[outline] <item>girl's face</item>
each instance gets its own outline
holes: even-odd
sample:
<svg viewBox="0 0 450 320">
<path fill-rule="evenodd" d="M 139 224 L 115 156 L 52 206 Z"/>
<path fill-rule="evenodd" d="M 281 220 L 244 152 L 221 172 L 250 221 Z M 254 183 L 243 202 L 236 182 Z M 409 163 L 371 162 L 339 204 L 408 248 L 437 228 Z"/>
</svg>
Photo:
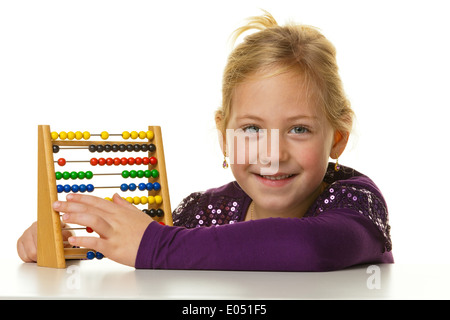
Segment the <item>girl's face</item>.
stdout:
<svg viewBox="0 0 450 320">
<path fill-rule="evenodd" d="M 227 138 L 227 153 L 230 157 L 230 166 L 237 181 L 241 187 L 253 200 L 259 218 L 271 216 L 289 217 L 302 216 L 321 192 L 323 178 L 326 172 L 329 157 L 334 156 L 334 131 L 320 110 L 315 104 L 313 89 L 309 90 L 301 75 L 293 72 L 288 72 L 279 75 L 247 81 L 237 86 L 233 96 L 233 102 L 230 116 L 227 126 L 228 132 L 234 133 L 234 142 Z M 243 137 L 240 143 L 235 141 Z M 278 135 L 278 139 L 272 139 Z"/>
</svg>

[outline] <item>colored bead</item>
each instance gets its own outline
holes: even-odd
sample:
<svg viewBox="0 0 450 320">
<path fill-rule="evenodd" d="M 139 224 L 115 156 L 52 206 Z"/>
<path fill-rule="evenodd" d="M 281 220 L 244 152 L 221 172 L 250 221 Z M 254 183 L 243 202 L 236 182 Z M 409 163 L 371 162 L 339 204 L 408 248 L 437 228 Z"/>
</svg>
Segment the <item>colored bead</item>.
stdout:
<svg viewBox="0 0 450 320">
<path fill-rule="evenodd" d="M 68 171 L 64 171 L 62 174 L 62 178 L 65 180 L 68 180 L 70 177 L 70 173 Z"/>
<path fill-rule="evenodd" d="M 159 173 L 156 169 L 152 169 L 154 170 L 151 170 L 151 175 L 153 178 L 157 178 L 159 177 Z"/>
<path fill-rule="evenodd" d="M 104 166 L 106 163 L 106 159 L 102 158 L 100 158 L 98 159 L 98 163 L 100 166 Z"/>
<path fill-rule="evenodd" d="M 130 137 L 130 133 L 128 131 L 124 131 L 122 134 L 122 138 L 125 139 L 129 139 Z"/>
<path fill-rule="evenodd" d="M 86 177 L 86 173 L 82 171 L 79 171 L 77 175 L 78 179 L 84 179 Z"/>
<path fill-rule="evenodd" d="M 155 191 L 159 191 L 161 189 L 161 185 L 157 182 L 154 182 L 153 184 L 153 188 Z"/>
<path fill-rule="evenodd" d="M 144 171 L 144 175 L 146 178 L 150 178 L 151 176 L 151 171 L 150 170 L 146 170 Z"/>
<path fill-rule="evenodd" d="M 135 151 L 134 150 L 134 145 L 130 144 L 126 145 L 126 151 L 131 152 Z"/>
<path fill-rule="evenodd" d="M 133 203 L 136 205 L 140 204 L 140 197 L 136 196 L 133 198 Z"/>
<path fill-rule="evenodd" d="M 129 202 L 129 203 L 133 203 L 133 198 L 131 197 L 127 197 L 125 200 Z"/>
<path fill-rule="evenodd" d="M 96 145 L 96 151 L 100 153 L 104 151 L 104 146 L 102 145 Z"/>
<path fill-rule="evenodd" d="M 98 163 L 98 159 L 94 158 L 93 157 L 90 161 L 90 163 L 92 166 L 96 166 Z"/>
<path fill-rule="evenodd" d="M 124 185 L 123 183 L 120 187 L 121 191 L 128 191 L 128 185 L 124 183 Z"/>
<path fill-rule="evenodd" d="M 154 204 L 155 203 L 155 199 L 154 196 L 148 196 L 148 203 L 150 204 Z"/>
<path fill-rule="evenodd" d="M 67 184 L 65 185 L 64 186 L 64 192 L 68 193 L 71 192 L 71 186 Z"/>
<path fill-rule="evenodd" d="M 109 133 L 105 131 L 102 131 L 100 135 L 103 140 L 105 140 L 109 138 Z"/>
<path fill-rule="evenodd" d="M 148 145 L 149 149 L 149 152 L 154 152 L 156 150 L 156 146 L 154 144 L 150 144 Z"/>
<path fill-rule="evenodd" d="M 51 136 L 52 140 L 57 140 L 59 136 L 57 132 L 51 132 Z"/>
<path fill-rule="evenodd" d="M 143 159 L 140 157 L 136 157 L 135 160 L 135 164 L 137 165 L 141 165 L 143 163 Z"/>
<path fill-rule="evenodd" d="M 73 140 L 75 137 L 75 133 L 71 131 L 70 130 L 67 134 L 67 138 L 70 140 Z"/>
<path fill-rule="evenodd" d="M 121 158 L 121 164 L 123 165 L 127 165 L 128 163 L 128 159 L 126 157 L 122 157 L 124 158 Z"/>
<path fill-rule="evenodd" d="M 137 176 L 137 171 L 136 170 L 132 170 L 128 173 L 130 173 L 130 177 L 132 178 L 136 178 Z"/>
<path fill-rule="evenodd" d="M 141 139 L 145 139 L 147 135 L 146 136 L 146 132 L 142 131 L 140 131 L 139 134 L 139 138 Z"/>
<path fill-rule="evenodd" d="M 59 172 L 55 172 L 56 181 L 57 180 L 63 179 L 62 178 L 63 176 L 61 172 L 57 171 Z"/>
<path fill-rule="evenodd" d="M 90 260 L 94 259 L 95 257 L 95 253 L 92 251 L 88 251 L 86 254 L 86 258 Z"/>
<path fill-rule="evenodd" d="M 89 145 L 89 147 L 88 148 L 91 153 L 92 153 L 96 152 L 97 148 L 96 149 L 96 145 Z"/>
<path fill-rule="evenodd" d="M 116 157 L 115 159 L 114 157 L 114 165 L 117 166 L 121 164 L 121 162 L 120 158 Z"/>
<path fill-rule="evenodd" d="M 160 195 L 156 195 L 155 198 L 156 205 L 157 204 L 161 204 L 163 199 L 162 198 Z"/>
<path fill-rule="evenodd" d="M 59 137 L 61 140 L 65 140 L 67 137 L 67 133 L 63 131 L 59 133 Z"/>
<path fill-rule="evenodd" d="M 112 201 L 111 202 L 113 201 L 112 198 L 108 197 L 103 198 L 108 201 Z"/>
<path fill-rule="evenodd" d="M 145 183 L 141 183 L 138 185 L 138 189 L 141 191 L 147 190 L 146 189 L 146 184 Z"/>
<path fill-rule="evenodd" d="M 93 229 L 89 227 L 86 227 L 86 231 L 89 233 L 93 233 Z"/>
<path fill-rule="evenodd" d="M 93 174 L 92 171 L 86 171 L 85 175 L 86 179 L 92 179 L 93 178 Z"/>
<path fill-rule="evenodd" d="M 148 140 L 152 140 L 154 136 L 154 135 L 153 131 L 150 130 L 146 132 L 146 135 Z"/>
<path fill-rule="evenodd" d="M 141 199 L 140 203 L 143 204 L 147 204 L 148 202 L 148 197 L 144 196 L 142 196 Z"/>
<path fill-rule="evenodd" d="M 112 150 L 112 146 L 108 144 L 105 144 L 104 147 L 105 152 L 111 152 Z"/>
<path fill-rule="evenodd" d="M 146 189 L 149 191 L 153 190 L 154 186 L 153 184 L 149 182 L 149 183 L 146 184 Z"/>
<path fill-rule="evenodd" d="M 119 150 L 119 146 L 117 144 L 113 144 L 111 147 L 112 152 L 118 152 Z"/>
<path fill-rule="evenodd" d="M 59 166 L 64 166 L 66 164 L 66 160 L 63 158 L 59 158 L 57 162 Z"/>
<path fill-rule="evenodd" d="M 95 188 L 94 187 L 92 184 L 89 184 L 85 187 L 87 188 L 87 192 L 93 192 Z"/>
<path fill-rule="evenodd" d="M 73 180 L 77 179 L 78 175 L 77 172 L 73 171 L 70 173 L 70 178 Z"/>
<path fill-rule="evenodd" d="M 144 145 L 146 144 L 139 146 L 141 147 L 141 151 L 146 152 L 148 151 L 148 145 Z"/>
<path fill-rule="evenodd" d="M 118 147 L 120 152 L 125 152 L 126 150 L 126 145 L 124 144 L 120 144 Z"/>
<path fill-rule="evenodd" d="M 135 159 L 131 157 L 129 158 L 128 159 L 128 165 L 134 165 L 135 161 Z"/>
<path fill-rule="evenodd" d="M 58 153 L 60 149 L 59 146 L 55 145 L 52 146 L 53 152 L 54 153 Z"/>
<path fill-rule="evenodd" d="M 122 171 L 122 177 L 124 178 L 128 178 L 130 176 L 130 172 L 126 170 Z"/>
<path fill-rule="evenodd" d="M 137 187 L 136 184 L 132 183 L 128 185 L 128 187 L 130 191 L 135 191 Z"/>
<path fill-rule="evenodd" d="M 99 252 L 96 252 L 95 256 L 96 254 L 96 259 L 100 260 L 105 256 L 101 253 Z"/>
<path fill-rule="evenodd" d="M 106 161 L 106 165 L 109 166 L 113 165 L 114 164 L 114 160 L 111 158 L 107 158 Z"/>
<path fill-rule="evenodd" d="M 163 217 L 164 215 L 164 211 L 161 209 L 157 209 L 156 211 L 156 215 L 159 217 Z"/>
<path fill-rule="evenodd" d="M 88 140 L 90 137 L 90 133 L 86 131 L 84 132 L 83 133 L 83 139 Z"/>
<path fill-rule="evenodd" d="M 138 135 L 139 134 L 135 131 L 132 131 L 131 134 L 131 139 L 137 139 Z"/>
<path fill-rule="evenodd" d="M 59 184 L 57 186 L 57 191 L 58 193 L 62 193 L 64 190 L 64 186 Z"/>
<path fill-rule="evenodd" d="M 154 157 L 150 157 L 150 164 L 152 165 L 156 165 L 157 163 L 157 159 Z"/>
<path fill-rule="evenodd" d="M 75 184 L 71 187 L 72 192 L 77 193 L 79 190 L 79 186 Z"/>
<path fill-rule="evenodd" d="M 137 173 L 137 177 L 139 178 L 143 178 L 144 176 L 144 171 L 142 170 L 138 170 Z"/>
<path fill-rule="evenodd" d="M 145 165 L 148 165 L 150 162 L 150 158 L 146 157 L 144 157 L 142 158 L 143 162 L 141 162 Z"/>
<path fill-rule="evenodd" d="M 81 140 L 83 137 L 83 133 L 80 131 L 76 131 L 75 133 L 75 137 L 77 140 Z"/>
<path fill-rule="evenodd" d="M 79 189 L 80 192 L 83 193 L 87 191 L 87 186 L 84 184 L 80 184 Z"/>
</svg>

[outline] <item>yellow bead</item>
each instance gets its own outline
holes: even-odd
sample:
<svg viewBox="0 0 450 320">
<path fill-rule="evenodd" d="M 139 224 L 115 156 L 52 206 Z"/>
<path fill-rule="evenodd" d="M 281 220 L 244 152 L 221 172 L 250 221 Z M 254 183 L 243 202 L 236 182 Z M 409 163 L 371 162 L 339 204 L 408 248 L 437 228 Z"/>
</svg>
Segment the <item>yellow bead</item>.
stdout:
<svg viewBox="0 0 450 320">
<path fill-rule="evenodd" d="M 148 197 L 144 196 L 143 195 L 140 199 L 140 203 L 143 204 L 147 204 L 148 202 Z"/>
<path fill-rule="evenodd" d="M 71 131 L 70 130 L 67 134 L 67 138 L 70 140 L 73 140 L 75 137 L 75 133 Z"/>
<path fill-rule="evenodd" d="M 155 202 L 155 198 L 152 196 L 148 196 L 148 203 L 150 204 L 154 204 Z"/>
<path fill-rule="evenodd" d="M 63 131 L 59 133 L 59 137 L 61 140 L 65 140 L 67 137 L 67 133 Z"/>
<path fill-rule="evenodd" d="M 136 205 L 140 204 L 141 202 L 141 198 L 137 196 L 136 195 L 133 199 L 133 203 Z"/>
<path fill-rule="evenodd" d="M 83 133 L 83 139 L 88 140 L 90 137 L 90 133 L 86 131 L 84 132 Z"/>
<path fill-rule="evenodd" d="M 57 140 L 59 136 L 57 132 L 52 132 L 51 135 L 52 140 Z"/>
<path fill-rule="evenodd" d="M 149 130 L 148 132 L 147 130 L 146 136 L 147 134 L 147 139 L 152 140 L 154 136 L 154 135 L 153 131 Z"/>
<path fill-rule="evenodd" d="M 75 133 L 75 137 L 77 140 L 81 140 L 83 137 L 83 133 L 80 131 L 76 131 Z"/>
<path fill-rule="evenodd" d="M 112 201 L 112 198 L 108 197 L 104 198 L 105 200 Z"/>
<path fill-rule="evenodd" d="M 126 199 L 124 199 L 130 203 L 133 203 L 133 198 L 131 197 L 126 197 Z"/>
<path fill-rule="evenodd" d="M 125 139 L 129 139 L 130 137 L 130 133 L 128 131 L 124 131 L 122 134 L 122 138 Z"/>
<path fill-rule="evenodd" d="M 101 132 L 101 138 L 104 140 L 108 139 L 109 135 L 109 133 L 105 131 Z"/>
<path fill-rule="evenodd" d="M 154 196 L 156 204 L 161 204 L 163 199 L 162 198 L 160 195 L 156 195 L 155 198 Z"/>
<path fill-rule="evenodd" d="M 145 139 L 146 137 L 146 132 L 142 131 L 140 131 L 139 134 L 139 138 L 141 139 Z"/>
<path fill-rule="evenodd" d="M 131 137 L 132 139 L 136 139 L 138 137 L 138 133 L 136 131 L 132 131 L 131 133 Z"/>
</svg>

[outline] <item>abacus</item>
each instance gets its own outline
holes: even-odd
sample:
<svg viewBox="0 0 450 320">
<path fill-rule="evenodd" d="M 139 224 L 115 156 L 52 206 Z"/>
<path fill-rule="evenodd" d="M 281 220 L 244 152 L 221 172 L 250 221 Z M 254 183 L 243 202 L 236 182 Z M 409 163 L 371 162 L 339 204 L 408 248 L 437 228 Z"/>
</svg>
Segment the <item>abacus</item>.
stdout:
<svg viewBox="0 0 450 320">
<path fill-rule="evenodd" d="M 172 219 L 161 130 L 160 126 L 149 126 L 147 131 L 136 131 L 111 134 L 105 131 L 98 134 L 91 134 L 87 132 L 51 132 L 49 125 L 38 125 L 38 175 L 37 264 L 44 267 L 65 268 L 67 259 L 100 259 L 104 256 L 99 252 L 86 248 L 66 248 L 62 235 L 62 230 L 84 230 L 89 233 L 94 231 L 88 227 L 68 227 L 62 228 L 60 214 L 52 209 L 52 204 L 58 200 L 58 194 L 70 193 L 92 193 L 102 189 L 117 189 L 123 192 L 136 192 L 141 194 L 133 197 L 120 195 L 125 199 L 138 207 L 144 204 L 145 208 L 141 210 L 162 224 L 173 225 Z M 75 151 L 79 153 L 112 154 L 122 154 L 121 157 L 90 157 L 74 160 L 68 157 Z M 92 169 L 81 171 L 74 170 L 70 171 L 55 170 L 55 165 L 63 169 L 66 164 L 77 165 L 82 163 Z M 105 185 L 98 185 L 96 179 L 107 176 L 121 182 Z M 145 157 L 126 157 L 125 153 L 141 153 L 145 152 Z M 69 180 L 87 180 L 88 183 L 69 183 Z M 109 141 L 109 137 L 121 137 L 123 141 Z M 129 167 L 133 170 L 122 170 L 123 166 Z M 104 199 L 111 200 L 110 196 Z M 126 183 L 131 179 L 132 183 Z"/>
</svg>

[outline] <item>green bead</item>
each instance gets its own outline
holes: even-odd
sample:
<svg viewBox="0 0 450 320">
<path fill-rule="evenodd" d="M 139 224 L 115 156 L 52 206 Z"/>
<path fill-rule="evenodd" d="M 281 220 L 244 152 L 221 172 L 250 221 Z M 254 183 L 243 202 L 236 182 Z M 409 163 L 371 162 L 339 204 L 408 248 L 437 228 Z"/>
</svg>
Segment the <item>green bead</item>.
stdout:
<svg viewBox="0 0 450 320">
<path fill-rule="evenodd" d="M 146 178 L 150 178 L 151 176 L 151 171 L 150 170 L 146 170 L 144 171 L 144 175 Z"/>
<path fill-rule="evenodd" d="M 78 179 L 84 179 L 86 175 L 85 172 L 81 171 L 79 172 L 78 173 Z"/>
<path fill-rule="evenodd" d="M 159 176 L 159 172 L 155 169 L 154 168 L 151 172 L 152 177 L 154 178 L 158 178 Z"/>
<path fill-rule="evenodd" d="M 78 175 L 78 173 L 74 171 L 70 173 L 71 180 L 72 179 L 74 180 L 77 179 Z"/>
<path fill-rule="evenodd" d="M 124 178 L 128 178 L 130 176 L 130 172 L 126 170 L 122 171 L 122 177 Z"/>
<path fill-rule="evenodd" d="M 70 177 L 70 173 L 66 171 L 64 172 L 63 173 L 63 178 L 64 180 L 68 180 Z"/>
<path fill-rule="evenodd" d="M 138 173 L 134 170 L 131 170 L 130 173 L 130 177 L 132 178 L 136 178 L 137 174 Z"/>
<path fill-rule="evenodd" d="M 58 172 L 55 173 L 56 177 L 56 180 L 58 180 L 62 179 L 62 173 L 58 171 Z"/>
<path fill-rule="evenodd" d="M 88 179 L 92 179 L 93 178 L 93 174 L 92 171 L 89 171 L 85 172 L 85 178 Z"/>
<path fill-rule="evenodd" d="M 144 176 L 144 171 L 143 170 L 139 170 L 138 172 L 137 170 L 137 177 L 139 178 L 143 178 Z"/>
</svg>

